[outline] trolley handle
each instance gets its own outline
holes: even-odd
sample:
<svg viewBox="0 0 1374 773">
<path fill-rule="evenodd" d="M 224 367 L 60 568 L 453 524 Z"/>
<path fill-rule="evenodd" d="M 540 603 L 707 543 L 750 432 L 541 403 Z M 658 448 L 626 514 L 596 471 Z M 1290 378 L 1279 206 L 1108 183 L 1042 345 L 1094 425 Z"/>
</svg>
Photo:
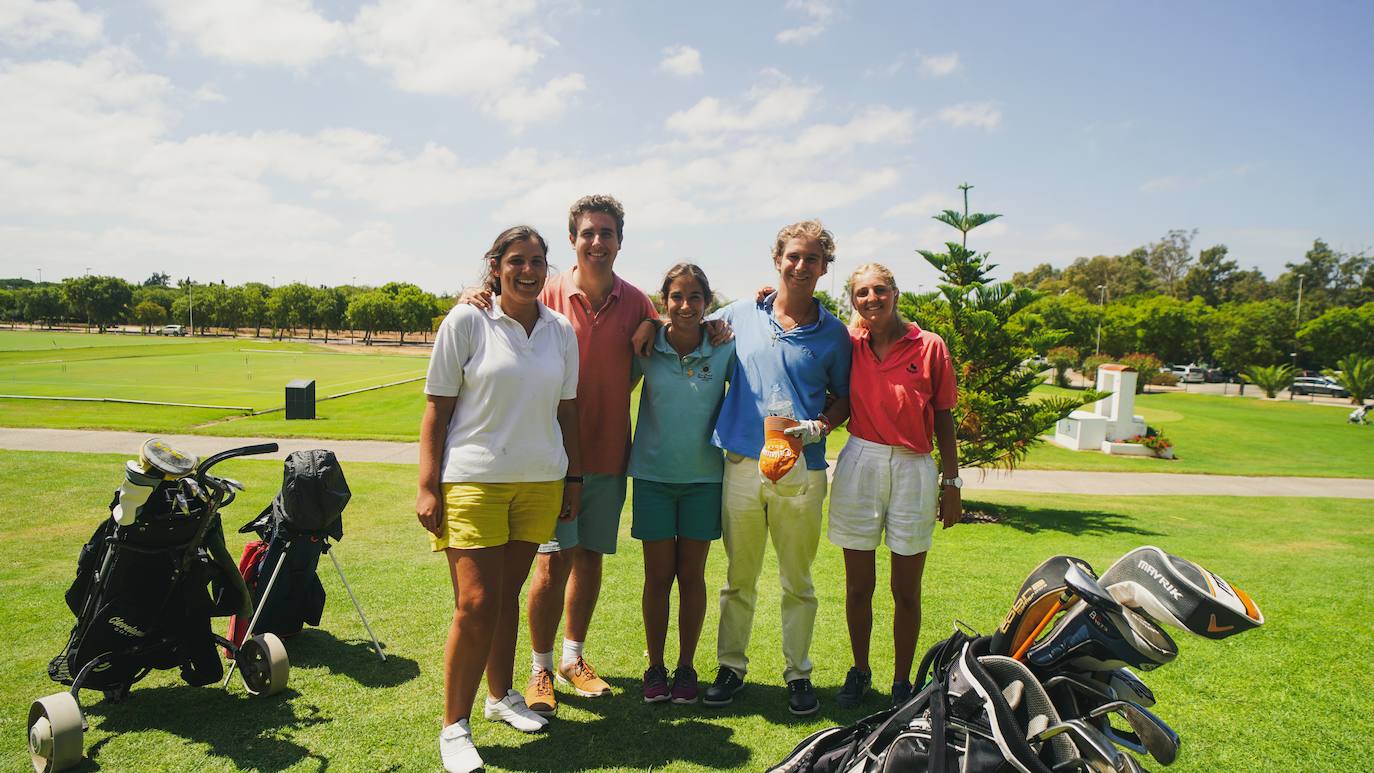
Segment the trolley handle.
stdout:
<svg viewBox="0 0 1374 773">
<path fill-rule="evenodd" d="M 211 467 L 225 460 L 235 457 L 273 453 L 279 450 L 278 443 L 265 443 L 226 450 L 213 455 L 206 459 L 197 467 L 195 475 L 197 482 L 204 486 L 209 486 L 206 474 Z"/>
</svg>

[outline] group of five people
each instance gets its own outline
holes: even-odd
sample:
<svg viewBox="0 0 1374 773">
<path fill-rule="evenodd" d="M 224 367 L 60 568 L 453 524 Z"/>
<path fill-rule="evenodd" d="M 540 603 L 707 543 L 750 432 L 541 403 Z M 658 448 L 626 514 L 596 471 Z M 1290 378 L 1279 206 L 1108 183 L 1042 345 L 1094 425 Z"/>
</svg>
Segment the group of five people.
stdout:
<svg viewBox="0 0 1374 773">
<path fill-rule="evenodd" d="M 438 329 L 426 383 L 416 515 L 448 562 L 456 604 L 444 655 L 444 722 L 439 746 L 446 771 L 471 771 L 482 767 L 468 721 L 484 671 L 488 688 L 483 714 L 526 732 L 542 731 L 556 712 L 555 680 L 584 697 L 608 696 L 610 688 L 586 660 L 584 647 L 600 590 L 603 556 L 614 553 L 629 477 L 634 477 L 631 534 L 644 545 L 642 605 L 649 665 L 642 682 L 643 700 L 727 706 L 744 685 L 757 591 L 767 542 L 775 547 L 781 584 L 782 642 L 790 711 L 801 716 L 818 710 L 809 655 L 818 604 L 811 575 L 829 489 L 829 538 L 845 552 L 847 621 L 854 660 L 836 700 L 856 706 L 872 684 L 869 653 L 877 544 L 884 538 L 892 554 L 894 702 L 906 698 L 920 619 L 920 581 L 937 518 L 950 527 L 961 512 L 954 423 L 955 373 L 943 340 L 898 316 L 895 278 L 881 264 L 862 265 L 849 279 L 855 324 L 848 328 L 816 301 L 814 288 L 835 258 L 835 239 L 817 220 L 797 222 L 779 231 L 771 253 L 778 285 L 707 315 L 713 295 L 701 268 L 684 262 L 669 269 L 660 289 L 664 319 L 646 295 L 613 273 L 623 238 L 624 210 L 614 198 L 596 194 L 574 202 L 567 219 L 576 265 L 550 278 L 545 239 L 527 225 L 506 229 L 485 256 L 483 287 L 466 292 Z M 722 537 L 729 567 L 720 598 L 716 679 L 702 691 L 693 662 L 706 611 L 705 565 L 711 544 Z M 520 594 L 533 563 L 527 615 L 533 652 L 530 678 L 523 694 L 513 685 Z M 673 583 L 678 586 L 678 653 L 675 670 L 667 671 L 665 652 Z M 850 435 L 829 481 L 825 436 L 848 420 Z M 644 381 L 633 443 L 630 434 L 630 395 Z M 562 617 L 564 641 L 556 661 L 553 640 Z M 941 472 L 930 455 L 938 445 Z"/>
</svg>

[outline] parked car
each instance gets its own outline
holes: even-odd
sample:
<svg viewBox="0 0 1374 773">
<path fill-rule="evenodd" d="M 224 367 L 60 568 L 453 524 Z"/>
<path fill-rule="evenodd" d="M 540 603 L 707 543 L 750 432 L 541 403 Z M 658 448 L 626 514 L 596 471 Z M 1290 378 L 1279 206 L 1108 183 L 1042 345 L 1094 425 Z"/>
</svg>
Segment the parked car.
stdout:
<svg viewBox="0 0 1374 773">
<path fill-rule="evenodd" d="M 1172 366 L 1169 372 L 1173 374 L 1181 383 L 1203 383 L 1205 379 L 1205 370 L 1199 366 L 1193 365 Z"/>
<path fill-rule="evenodd" d="M 1295 378 L 1290 390 L 1293 395 L 1320 395 L 1344 398 L 1349 396 L 1349 392 L 1343 387 L 1331 378 L 1323 376 L 1305 377 Z"/>
<path fill-rule="evenodd" d="M 186 336 L 186 331 L 184 327 L 178 324 L 168 324 L 170 325 L 165 325 L 159 333 L 160 335 L 175 336 Z"/>
</svg>

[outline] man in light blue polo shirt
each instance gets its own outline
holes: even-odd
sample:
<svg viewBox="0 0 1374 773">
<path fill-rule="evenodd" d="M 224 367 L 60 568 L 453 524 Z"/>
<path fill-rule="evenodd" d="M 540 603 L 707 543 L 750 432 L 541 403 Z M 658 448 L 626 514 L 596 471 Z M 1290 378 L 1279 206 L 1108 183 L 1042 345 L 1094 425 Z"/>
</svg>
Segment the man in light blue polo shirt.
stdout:
<svg viewBox="0 0 1374 773">
<path fill-rule="evenodd" d="M 766 543 L 771 540 L 778 560 L 782 584 L 782 637 L 791 712 L 798 715 L 814 714 L 819 708 L 811 681 L 809 653 L 817 607 L 810 569 L 818 545 L 827 486 L 824 436 L 832 426 L 825 413 L 827 392 L 837 398 L 833 414 L 847 416 L 851 342 L 845 325 L 824 309 L 814 297 L 816 283 L 826 272 L 835 252 L 833 236 L 814 219 L 787 226 L 778 233 L 772 256 L 779 275 L 779 289 L 763 301 L 741 300 L 716 313 L 734 328 L 737 366 L 713 435 L 713 443 L 727 451 L 723 480 L 722 529 L 728 560 L 727 583 L 722 590 L 718 646 L 719 669 L 714 683 L 706 691 L 703 702 L 710 707 L 727 705 L 742 686 L 748 663 L 747 651 Z M 804 492 L 795 493 L 770 486 L 759 473 L 758 460 L 764 444 L 764 417 L 772 412 L 802 421 L 806 473 Z"/>
</svg>

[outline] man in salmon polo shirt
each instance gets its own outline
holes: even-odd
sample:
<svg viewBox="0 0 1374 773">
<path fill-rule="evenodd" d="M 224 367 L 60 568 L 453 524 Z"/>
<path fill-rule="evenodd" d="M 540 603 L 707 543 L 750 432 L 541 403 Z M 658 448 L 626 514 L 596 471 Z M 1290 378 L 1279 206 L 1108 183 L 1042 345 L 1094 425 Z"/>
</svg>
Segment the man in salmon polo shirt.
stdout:
<svg viewBox="0 0 1374 773">
<path fill-rule="evenodd" d="M 579 353 L 578 420 L 581 436 L 582 480 L 568 480 L 583 485 L 581 513 L 575 520 L 558 524 L 553 541 L 540 546 L 528 599 L 528 614 L 533 652 L 531 677 L 525 693 L 526 704 L 533 711 L 547 717 L 556 714 L 555 679 L 582 697 L 608 696 L 610 688 L 584 658 L 584 647 L 600 590 L 604 555 L 615 553 L 621 512 L 626 497 L 626 474 L 631 436 L 629 409 L 634 334 L 643 326 L 642 340 L 651 341 L 657 314 L 650 298 L 615 274 L 613 268 L 623 240 L 624 211 L 620 202 L 610 195 L 587 195 L 575 201 L 568 213 L 569 240 L 577 258 L 573 268 L 547 280 L 539 301 L 569 319 L 576 335 Z M 480 306 L 491 303 L 486 291 L 466 291 L 461 300 Z M 565 611 L 564 638 L 560 659 L 554 663 L 554 638 Z"/>
</svg>

